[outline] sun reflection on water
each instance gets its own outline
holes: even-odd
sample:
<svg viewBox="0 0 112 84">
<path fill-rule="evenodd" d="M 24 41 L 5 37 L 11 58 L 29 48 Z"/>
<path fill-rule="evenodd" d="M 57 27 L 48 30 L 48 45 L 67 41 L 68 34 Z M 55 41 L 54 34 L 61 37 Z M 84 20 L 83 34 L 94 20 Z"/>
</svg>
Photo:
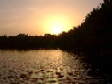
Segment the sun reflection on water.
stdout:
<svg viewBox="0 0 112 84">
<path fill-rule="evenodd" d="M 93 83 L 92 79 L 91 77 L 87 75 L 87 71 L 83 68 L 82 64 L 81 64 L 79 59 L 77 59 L 75 55 L 61 50 L 39 50 L 21 51 L 22 52 L 16 51 L 12 51 L 6 50 L 8 51 L 0 51 L 0 84 L 13 84 L 17 83 L 22 84 L 20 83 L 29 84 L 70 84 L 68 83 L 73 84 L 80 83 L 87 84 L 87 82 Z M 98 82 L 99 81 L 94 81 L 94 83 Z"/>
</svg>

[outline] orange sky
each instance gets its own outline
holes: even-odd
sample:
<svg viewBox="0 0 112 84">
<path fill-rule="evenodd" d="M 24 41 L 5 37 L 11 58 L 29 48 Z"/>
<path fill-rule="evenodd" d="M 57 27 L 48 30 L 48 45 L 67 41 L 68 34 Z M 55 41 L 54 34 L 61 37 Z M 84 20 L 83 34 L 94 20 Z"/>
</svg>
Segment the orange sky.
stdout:
<svg viewBox="0 0 112 84">
<path fill-rule="evenodd" d="M 74 27 L 75 26 L 79 25 L 84 19 L 87 14 L 94 8 L 96 8 L 99 4 L 103 2 L 103 0 L 0 0 L 0 35 L 16 35 L 20 33 L 22 33 L 32 35 L 43 35 L 46 33 L 56 34 L 56 30 L 58 32 L 64 31 L 67 31 Z"/>
</svg>

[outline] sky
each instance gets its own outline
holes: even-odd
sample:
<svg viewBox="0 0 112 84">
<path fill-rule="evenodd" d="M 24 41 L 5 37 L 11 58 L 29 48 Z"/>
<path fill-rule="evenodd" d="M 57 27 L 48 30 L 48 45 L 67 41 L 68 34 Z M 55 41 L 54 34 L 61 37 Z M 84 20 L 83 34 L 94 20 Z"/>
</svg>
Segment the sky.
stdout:
<svg viewBox="0 0 112 84">
<path fill-rule="evenodd" d="M 67 31 L 73 28 L 74 27 L 78 26 L 84 20 L 86 15 L 91 12 L 93 8 L 95 8 L 100 5 L 103 1 L 104 0 L 0 0 L 0 35 L 5 35 L 12 36 L 20 34 L 36 35 L 43 35 L 47 33 L 53 34 L 57 34 L 63 31 Z"/>
</svg>

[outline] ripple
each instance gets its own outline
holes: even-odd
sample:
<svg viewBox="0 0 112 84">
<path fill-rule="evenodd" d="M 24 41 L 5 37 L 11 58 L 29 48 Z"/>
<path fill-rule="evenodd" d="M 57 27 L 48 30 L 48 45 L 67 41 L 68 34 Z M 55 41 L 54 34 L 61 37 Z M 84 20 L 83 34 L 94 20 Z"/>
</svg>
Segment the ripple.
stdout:
<svg viewBox="0 0 112 84">
<path fill-rule="evenodd" d="M 90 83 L 96 84 L 94 83 L 99 84 L 103 81 L 104 81 L 103 79 L 91 77 L 92 76 L 88 76 L 88 70 L 84 69 L 80 62 L 79 61 L 81 60 L 79 60 L 74 57 L 70 56 L 70 54 L 66 52 L 60 51 L 53 51 L 53 50 L 49 52 L 43 51 L 36 51 L 20 52 L 16 51 L 12 52 L 11 51 L 7 51 L 3 53 L 0 52 L 0 84 L 92 84 Z"/>
</svg>

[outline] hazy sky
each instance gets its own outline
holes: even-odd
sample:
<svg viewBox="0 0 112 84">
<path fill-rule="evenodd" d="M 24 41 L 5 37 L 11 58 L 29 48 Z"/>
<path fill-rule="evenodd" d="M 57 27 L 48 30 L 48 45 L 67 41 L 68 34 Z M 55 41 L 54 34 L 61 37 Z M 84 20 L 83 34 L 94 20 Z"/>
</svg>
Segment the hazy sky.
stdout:
<svg viewBox="0 0 112 84">
<path fill-rule="evenodd" d="M 56 28 L 61 28 L 60 31 L 67 31 L 73 27 L 78 25 L 83 21 L 85 17 L 92 9 L 98 7 L 96 6 L 100 6 L 98 5 L 104 1 L 102 0 L 0 0 L 0 35 L 16 35 L 20 33 L 23 33 L 31 35 L 43 35 L 46 33 L 56 33 L 52 30 L 56 31 Z"/>
</svg>

